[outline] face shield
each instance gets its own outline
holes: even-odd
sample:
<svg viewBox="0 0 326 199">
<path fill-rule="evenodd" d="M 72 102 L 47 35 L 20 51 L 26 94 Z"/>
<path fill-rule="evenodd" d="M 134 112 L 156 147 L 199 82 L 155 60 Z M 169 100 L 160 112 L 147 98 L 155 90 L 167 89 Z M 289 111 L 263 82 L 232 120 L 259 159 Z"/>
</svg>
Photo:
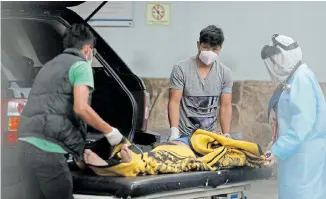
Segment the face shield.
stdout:
<svg viewBox="0 0 326 199">
<path fill-rule="evenodd" d="M 302 54 L 301 49 L 298 45 L 294 40 L 290 38 L 285 36 L 273 35 L 271 44 L 264 46 L 261 52 L 261 56 L 263 60 L 269 74 L 271 78 L 274 83 L 279 83 L 285 81 L 295 67 L 302 59 Z"/>
<path fill-rule="evenodd" d="M 271 57 L 264 60 L 263 60 L 270 77 L 273 83 L 279 83 L 286 79 L 286 78 L 288 74 L 286 72 L 280 71 L 278 66 L 274 59 Z"/>
</svg>

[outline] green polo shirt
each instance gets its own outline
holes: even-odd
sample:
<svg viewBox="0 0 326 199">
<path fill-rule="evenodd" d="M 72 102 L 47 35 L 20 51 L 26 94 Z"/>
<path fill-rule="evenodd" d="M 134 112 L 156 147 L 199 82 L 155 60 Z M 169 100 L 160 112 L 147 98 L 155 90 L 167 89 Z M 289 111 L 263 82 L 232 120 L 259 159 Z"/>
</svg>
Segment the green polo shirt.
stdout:
<svg viewBox="0 0 326 199">
<path fill-rule="evenodd" d="M 81 61 L 74 63 L 71 67 L 69 71 L 69 80 L 72 86 L 81 85 L 88 85 L 92 92 L 94 88 L 94 84 L 93 73 L 92 68 L 90 64 L 84 61 Z M 19 138 L 20 141 L 24 141 L 29 143 L 37 147 L 42 150 L 49 152 L 62 153 L 67 153 L 61 146 L 50 141 L 35 137 L 25 137 L 23 138 Z"/>
</svg>

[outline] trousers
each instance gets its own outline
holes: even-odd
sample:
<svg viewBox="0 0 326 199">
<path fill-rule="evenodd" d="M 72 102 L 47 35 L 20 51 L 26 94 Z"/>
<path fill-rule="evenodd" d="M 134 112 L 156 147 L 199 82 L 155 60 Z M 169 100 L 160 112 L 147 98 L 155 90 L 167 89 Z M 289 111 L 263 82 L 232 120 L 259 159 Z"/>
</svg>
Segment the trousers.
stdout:
<svg viewBox="0 0 326 199">
<path fill-rule="evenodd" d="M 19 141 L 18 148 L 19 146 L 20 166 L 20 170 L 22 177 L 23 183 L 21 191 L 25 194 L 23 194 L 24 199 L 73 199 L 73 186 L 72 177 L 67 163 L 67 159 L 64 154 L 58 153 L 47 152 L 40 149 L 31 144 Z"/>
</svg>

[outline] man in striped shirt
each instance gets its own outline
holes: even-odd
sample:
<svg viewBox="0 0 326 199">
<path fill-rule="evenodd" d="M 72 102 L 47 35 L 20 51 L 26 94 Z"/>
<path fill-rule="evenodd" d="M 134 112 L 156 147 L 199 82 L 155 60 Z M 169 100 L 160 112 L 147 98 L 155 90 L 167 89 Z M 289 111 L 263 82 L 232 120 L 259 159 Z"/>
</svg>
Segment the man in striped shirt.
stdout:
<svg viewBox="0 0 326 199">
<path fill-rule="evenodd" d="M 214 25 L 211 25 L 201 30 L 199 40 L 197 43 L 198 53 L 197 55 L 186 59 L 174 65 L 170 79 L 170 95 L 168 107 L 169 119 L 171 130 L 169 140 L 174 140 L 178 138 L 182 141 L 187 141 L 189 136 L 198 128 L 213 132 L 217 132 L 217 126 L 219 121 L 222 132 L 225 136 L 229 137 L 230 133 L 232 114 L 232 106 L 231 102 L 233 81 L 230 69 L 220 62 L 218 58 L 224 41 L 224 35 L 222 29 Z M 217 112 L 219 106 L 219 115 L 220 121 L 217 120 Z"/>
</svg>

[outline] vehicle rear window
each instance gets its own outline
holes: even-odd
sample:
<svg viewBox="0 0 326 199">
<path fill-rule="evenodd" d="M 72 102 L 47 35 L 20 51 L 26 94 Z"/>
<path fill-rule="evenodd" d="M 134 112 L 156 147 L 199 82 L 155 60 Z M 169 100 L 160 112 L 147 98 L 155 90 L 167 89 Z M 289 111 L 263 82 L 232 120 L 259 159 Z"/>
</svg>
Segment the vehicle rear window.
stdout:
<svg viewBox="0 0 326 199">
<path fill-rule="evenodd" d="M 63 40 L 62 36 L 58 33 L 56 29 L 55 29 L 49 24 L 36 21 L 29 21 L 27 20 L 22 24 L 24 29 L 26 32 L 36 54 L 37 58 L 43 66 L 46 62 L 47 62 L 52 59 L 63 51 Z"/>
<path fill-rule="evenodd" d="M 1 64 L 1 72 L 5 75 L 1 77 L 1 82 L 9 91 L 13 85 L 16 90 L 24 90 L 24 95 L 29 94 L 27 89 L 31 87 L 36 76 L 39 71 L 44 64 L 63 52 L 63 40 L 62 36 L 66 27 L 57 21 L 49 20 L 44 21 L 38 20 L 5 19 L 1 19 L 2 30 L 1 28 L 1 41 L 2 45 L 1 52 L 2 57 Z M 101 63 L 97 59 L 93 59 L 92 67 L 103 67 Z M 15 94 L 15 98 L 23 97 Z"/>
<path fill-rule="evenodd" d="M 5 19 L 1 21 L 2 25 L 1 34 L 1 41 L 2 45 L 1 52 L 2 57 L 1 62 L 1 73 L 2 71 L 1 83 L 9 90 L 15 89 L 16 93 L 20 90 L 24 93 L 24 96 L 15 95 L 15 98 L 27 97 L 29 93 L 27 89 L 31 87 L 36 76 L 41 67 L 47 62 L 63 51 L 62 37 L 54 27 L 50 24 L 42 21 L 32 20 L 21 20 Z"/>
</svg>

